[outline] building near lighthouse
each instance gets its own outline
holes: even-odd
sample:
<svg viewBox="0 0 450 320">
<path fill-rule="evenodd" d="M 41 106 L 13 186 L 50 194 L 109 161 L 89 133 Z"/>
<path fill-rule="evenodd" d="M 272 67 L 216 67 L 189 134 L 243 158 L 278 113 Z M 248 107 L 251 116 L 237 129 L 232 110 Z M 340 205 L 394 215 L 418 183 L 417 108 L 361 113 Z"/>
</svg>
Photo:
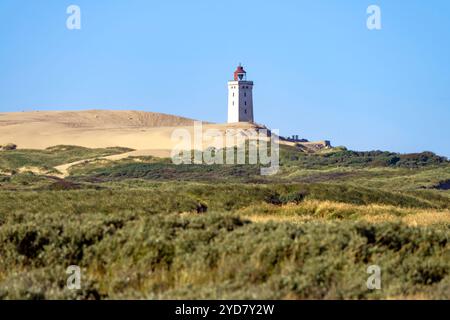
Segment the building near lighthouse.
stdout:
<svg viewBox="0 0 450 320">
<path fill-rule="evenodd" d="M 252 94 L 253 88 L 253 81 L 247 81 L 246 72 L 240 63 L 239 65 L 234 73 L 234 80 L 228 81 L 228 123 L 247 122 L 254 123 L 253 104 L 253 98 Z"/>
</svg>

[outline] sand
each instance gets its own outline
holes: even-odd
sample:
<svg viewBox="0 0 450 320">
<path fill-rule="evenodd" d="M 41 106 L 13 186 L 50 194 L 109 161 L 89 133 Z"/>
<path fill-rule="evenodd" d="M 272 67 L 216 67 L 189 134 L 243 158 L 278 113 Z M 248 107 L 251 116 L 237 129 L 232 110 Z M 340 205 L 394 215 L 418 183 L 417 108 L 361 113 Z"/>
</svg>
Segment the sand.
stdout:
<svg viewBox="0 0 450 320">
<path fill-rule="evenodd" d="M 0 113 L 0 145 L 8 143 L 14 143 L 21 149 L 43 149 L 58 145 L 73 145 L 94 148 L 117 147 L 128 147 L 137 151 L 126 155 L 143 156 L 150 155 L 160 157 L 169 157 L 172 149 L 178 144 L 180 140 L 172 140 L 172 133 L 177 129 L 185 129 L 193 138 L 194 126 L 194 120 L 177 116 L 151 112 L 133 111 L 87 110 L 89 111 L 40 111 L 28 112 Z M 238 129 L 245 129 L 256 128 L 256 125 L 246 123 L 226 124 L 215 124 L 203 122 L 203 132 L 212 129 L 217 130 L 222 133 L 231 128 Z M 203 149 L 213 144 L 213 141 L 203 141 L 201 148 Z"/>
</svg>

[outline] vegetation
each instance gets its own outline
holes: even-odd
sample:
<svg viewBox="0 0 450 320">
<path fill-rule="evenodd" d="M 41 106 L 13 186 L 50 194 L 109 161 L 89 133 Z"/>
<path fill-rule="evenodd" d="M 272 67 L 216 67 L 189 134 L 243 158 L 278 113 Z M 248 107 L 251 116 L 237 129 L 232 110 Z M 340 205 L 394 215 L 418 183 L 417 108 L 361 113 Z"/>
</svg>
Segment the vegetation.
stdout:
<svg viewBox="0 0 450 320">
<path fill-rule="evenodd" d="M 9 143 L 5 145 L 0 145 L 0 150 L 13 150 L 17 149 L 17 145 L 16 145 L 12 143 Z"/>
<path fill-rule="evenodd" d="M 379 151 L 361 152 L 338 149 L 335 152 L 326 150 L 325 152 L 312 154 L 299 153 L 293 148 L 283 148 L 281 153 L 282 159 L 286 163 L 295 164 L 305 168 L 319 168 L 331 165 L 341 167 L 384 167 L 407 168 L 417 168 L 446 163 L 448 164 L 448 160 L 444 157 L 438 156 L 431 152 L 426 152 L 414 154 L 400 154 L 396 153 Z"/>
<path fill-rule="evenodd" d="M 165 299 L 169 298 L 210 299 L 404 299 L 450 299 L 450 191 L 443 187 L 450 178 L 450 166 L 446 159 L 430 153 L 403 155 L 381 152 L 353 152 L 341 148 L 316 154 L 305 154 L 292 148 L 281 148 L 281 171 L 275 176 L 261 177 L 258 166 L 174 165 L 167 159 L 144 157 L 111 161 L 103 159 L 80 163 L 70 168 L 70 176 L 63 179 L 54 175 L 18 170 L 23 167 L 35 166 L 52 170 L 56 165 L 130 151 L 122 148 L 98 149 L 59 146 L 45 150 L 14 150 L 0 152 L 0 299 Z M 66 268 L 76 264 L 82 268 L 82 286 L 80 290 L 68 290 Z M 369 290 L 366 286 L 369 265 L 380 265 L 382 272 L 382 290 Z"/>
<path fill-rule="evenodd" d="M 59 146 L 51 147 L 44 150 L 31 150 L 23 149 L 15 150 L 15 148 L 5 149 L 0 154 L 0 172 L 4 172 L 15 173 L 18 169 L 30 167 L 40 168 L 44 170 L 50 170 L 54 167 L 62 164 L 74 162 L 79 160 L 88 159 L 123 153 L 130 151 L 132 151 L 132 149 L 118 147 L 113 148 L 95 149 L 73 146 L 64 146 Z"/>
</svg>

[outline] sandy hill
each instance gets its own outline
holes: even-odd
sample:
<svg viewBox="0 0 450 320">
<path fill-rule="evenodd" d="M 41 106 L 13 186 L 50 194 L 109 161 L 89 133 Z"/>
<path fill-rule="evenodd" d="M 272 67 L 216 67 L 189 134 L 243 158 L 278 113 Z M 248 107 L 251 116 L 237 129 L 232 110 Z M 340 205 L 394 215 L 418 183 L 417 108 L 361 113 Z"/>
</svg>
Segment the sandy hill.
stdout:
<svg viewBox="0 0 450 320">
<path fill-rule="evenodd" d="M 142 155 L 169 156 L 172 149 L 178 141 L 172 141 L 171 136 L 175 129 L 184 128 L 193 135 L 193 126 L 194 120 L 177 116 L 151 112 L 133 111 L 87 110 L 89 111 L 56 111 L 0 113 L 0 145 L 8 143 L 14 143 L 20 148 L 44 149 L 56 145 L 74 145 L 95 148 L 112 147 L 116 146 L 127 147 L 137 150 L 134 154 Z M 231 124 L 213 124 L 203 122 L 203 130 L 214 129 L 222 132 L 230 128 L 241 128 L 245 129 L 257 126 L 245 123 Z"/>
<path fill-rule="evenodd" d="M 25 124 L 29 125 L 44 124 L 48 124 L 52 126 L 63 126 L 69 128 L 95 128 L 142 127 L 153 127 L 172 126 L 191 125 L 194 120 L 182 117 L 160 113 L 137 111 L 123 111 L 101 110 L 87 110 L 85 111 L 42 111 L 28 112 L 0 113 L 0 127 L 15 125 L 21 125 Z"/>
</svg>

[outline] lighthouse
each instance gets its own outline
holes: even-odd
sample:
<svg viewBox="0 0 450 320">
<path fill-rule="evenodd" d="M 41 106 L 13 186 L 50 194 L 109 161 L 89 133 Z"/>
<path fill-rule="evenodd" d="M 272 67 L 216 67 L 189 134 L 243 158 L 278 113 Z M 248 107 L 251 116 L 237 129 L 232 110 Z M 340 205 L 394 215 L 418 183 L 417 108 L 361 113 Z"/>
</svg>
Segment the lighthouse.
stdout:
<svg viewBox="0 0 450 320">
<path fill-rule="evenodd" d="M 252 95 L 253 83 L 252 81 L 247 81 L 246 72 L 240 63 L 234 73 L 234 80 L 228 81 L 228 123 L 243 122 L 254 122 L 253 109 L 253 99 Z"/>
</svg>

